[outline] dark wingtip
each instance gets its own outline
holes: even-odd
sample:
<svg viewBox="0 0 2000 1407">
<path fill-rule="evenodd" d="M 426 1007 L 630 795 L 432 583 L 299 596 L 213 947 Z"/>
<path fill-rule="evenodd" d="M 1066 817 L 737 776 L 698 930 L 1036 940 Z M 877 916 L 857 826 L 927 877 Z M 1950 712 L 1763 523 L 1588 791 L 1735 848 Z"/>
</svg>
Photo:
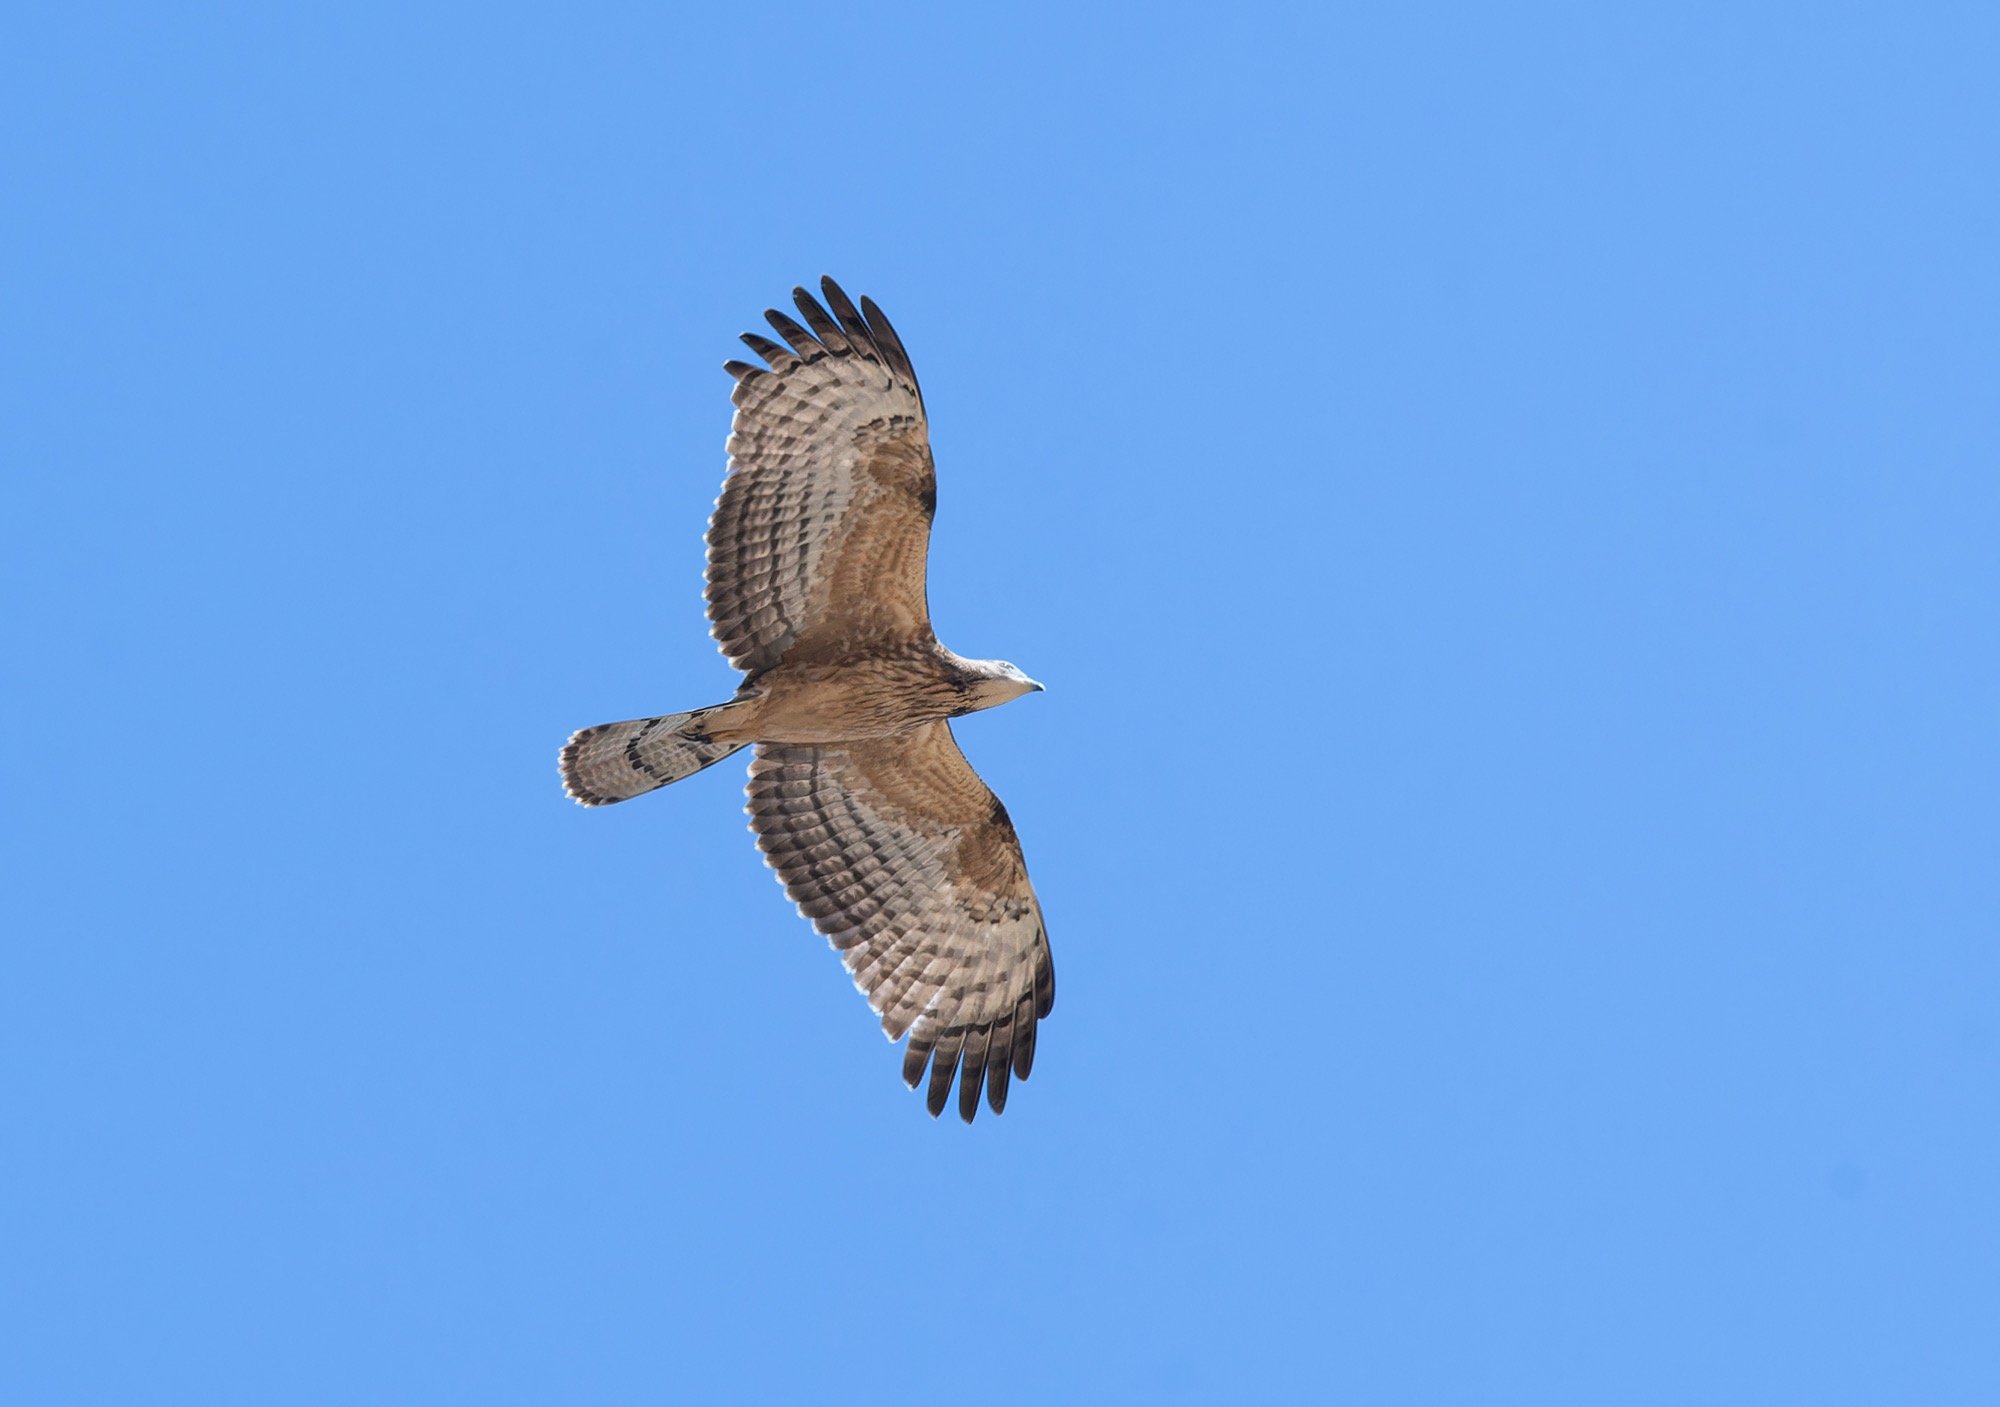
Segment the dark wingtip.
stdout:
<svg viewBox="0 0 2000 1407">
<path fill-rule="evenodd" d="M 930 1078 L 927 1091 L 927 1106 L 933 1116 L 940 1115 L 948 1100 L 951 1087 L 958 1072 L 962 1050 L 962 1039 L 948 1051 L 941 1049 L 933 1053 Z"/>
<path fill-rule="evenodd" d="M 836 355 L 843 355 L 851 350 L 848 336 L 839 323 L 803 286 L 794 289 L 794 302 L 820 344 L 829 352 Z"/>
<path fill-rule="evenodd" d="M 1030 1076 L 1034 1060 L 1038 1028 L 1036 1020 L 1028 1020 L 1016 1034 L 1012 1070 L 1017 1079 L 1026 1080 Z"/>
<path fill-rule="evenodd" d="M 802 359 L 809 359 L 820 350 L 819 344 L 805 328 L 780 310 L 774 308 L 765 310 L 766 321 Z"/>
<path fill-rule="evenodd" d="M 982 1057 L 978 1063 L 968 1060 L 962 1064 L 959 1077 L 959 1111 L 962 1121 L 968 1124 L 973 1122 L 979 1108 L 984 1082 L 985 1065 Z"/>
<path fill-rule="evenodd" d="M 885 358 L 867 321 L 841 287 L 829 276 L 822 276 L 822 293 L 830 310 L 851 342 L 867 348 L 869 354 L 879 360 Z"/>
<path fill-rule="evenodd" d="M 1004 1113 L 1011 1070 L 1011 1055 L 990 1065 L 987 1082 L 987 1097 L 988 1105 L 996 1116 Z"/>
<path fill-rule="evenodd" d="M 865 295 L 859 301 L 860 312 L 868 327 L 871 339 L 892 369 L 916 386 L 918 381 L 912 361 L 894 326 L 874 301 Z"/>
<path fill-rule="evenodd" d="M 763 358 L 774 367 L 793 355 L 779 344 L 754 332 L 740 333 L 740 340 L 757 355 Z"/>
</svg>

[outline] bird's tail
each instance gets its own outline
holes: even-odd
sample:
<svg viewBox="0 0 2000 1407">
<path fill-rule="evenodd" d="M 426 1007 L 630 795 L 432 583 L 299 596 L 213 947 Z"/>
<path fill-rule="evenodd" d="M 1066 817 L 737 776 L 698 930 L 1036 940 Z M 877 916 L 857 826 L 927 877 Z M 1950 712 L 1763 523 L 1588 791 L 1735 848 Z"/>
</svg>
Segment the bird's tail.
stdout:
<svg viewBox="0 0 2000 1407">
<path fill-rule="evenodd" d="M 696 711 L 594 726 L 576 732 L 561 752 L 560 765 L 566 793 L 582 805 L 597 806 L 625 800 L 690 776 L 738 751 L 745 744 L 712 742 L 702 725 L 704 718 L 729 706 L 723 705 Z"/>
</svg>

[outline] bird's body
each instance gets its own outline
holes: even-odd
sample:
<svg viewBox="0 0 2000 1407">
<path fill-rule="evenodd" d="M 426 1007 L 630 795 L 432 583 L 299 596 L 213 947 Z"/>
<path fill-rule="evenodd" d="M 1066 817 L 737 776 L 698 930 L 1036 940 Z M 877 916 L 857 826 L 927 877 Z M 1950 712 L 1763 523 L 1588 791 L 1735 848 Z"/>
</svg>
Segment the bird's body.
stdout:
<svg viewBox="0 0 2000 1407">
<path fill-rule="evenodd" d="M 776 311 L 766 315 L 786 343 L 745 335 L 769 368 L 729 362 L 737 383 L 730 470 L 709 529 L 708 610 L 723 651 L 747 677 L 727 704 L 581 730 L 562 752 L 565 789 L 586 806 L 621 801 L 678 780 L 754 743 L 748 806 L 759 845 L 802 911 L 833 944 L 893 1040 L 909 1035 L 903 1074 L 914 1087 L 929 1065 L 928 1107 L 938 1114 L 957 1074 L 961 1116 L 971 1121 L 983 1087 L 995 1113 L 1004 1107 L 1009 1078 L 1029 1074 L 1037 1024 L 1053 1003 L 1053 973 L 1040 913 L 1008 814 L 960 754 L 946 720 L 1041 688 L 1009 663 L 960 658 L 935 640 L 925 598 L 925 561 L 937 494 L 923 403 L 907 353 L 885 318 L 866 298 L 858 310 L 830 279 L 821 284 L 831 314 L 801 288 L 794 295 L 811 331 Z"/>
<path fill-rule="evenodd" d="M 987 662 L 965 661 L 934 645 L 872 648 L 842 660 L 786 662 L 747 682 L 737 699 L 704 729 L 714 741 L 820 743 L 886 737 L 990 705 L 973 701 L 996 680 L 978 669 Z"/>
</svg>

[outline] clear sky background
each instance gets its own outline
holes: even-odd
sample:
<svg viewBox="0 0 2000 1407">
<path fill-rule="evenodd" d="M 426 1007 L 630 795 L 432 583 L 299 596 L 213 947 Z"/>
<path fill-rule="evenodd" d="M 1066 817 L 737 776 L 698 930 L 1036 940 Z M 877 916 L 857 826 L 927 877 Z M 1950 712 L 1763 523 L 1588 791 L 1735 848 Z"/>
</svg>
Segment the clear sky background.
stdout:
<svg viewBox="0 0 2000 1407">
<path fill-rule="evenodd" d="M 2 48 L 6 711 L 0 1398 L 16 1404 L 534 1404 L 746 1401 L 1989 1404 L 2000 1400 L 2000 180 L 1999 21 L 1978 5 L 1395 5 L 1354 6 L 69 6 L 16 16 Z M 941 479 L 931 604 L 947 644 L 1020 663 L 1050 691 L 963 722 L 960 740 L 1012 810 L 1048 913 L 1061 996 L 1004 1118 L 932 1122 L 825 944 L 790 909 L 744 833 L 738 764 L 599 814 L 561 797 L 555 751 L 579 725 L 717 701 L 732 685 L 702 620 L 700 531 L 722 475 L 734 336 L 824 272 L 891 313 L 925 379 Z"/>
</svg>

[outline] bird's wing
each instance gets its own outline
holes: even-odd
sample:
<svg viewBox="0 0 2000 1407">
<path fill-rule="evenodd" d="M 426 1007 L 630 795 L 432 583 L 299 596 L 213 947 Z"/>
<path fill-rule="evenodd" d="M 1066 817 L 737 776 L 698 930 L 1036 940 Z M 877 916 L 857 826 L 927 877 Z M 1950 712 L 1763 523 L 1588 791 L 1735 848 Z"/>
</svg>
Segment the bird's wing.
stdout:
<svg viewBox="0 0 2000 1407">
<path fill-rule="evenodd" d="M 734 361 L 725 364 L 736 380 L 728 475 L 708 530 L 707 602 L 715 636 L 732 665 L 754 674 L 784 659 L 834 658 L 871 643 L 931 642 L 925 583 L 926 556 L 935 498 L 935 478 L 922 399 L 908 355 L 884 315 L 865 297 L 858 310 L 831 278 L 822 280 L 826 309 L 802 288 L 794 296 L 807 327 L 774 310 L 765 315 L 784 343 L 747 333 L 743 340 L 769 367 Z"/>
<path fill-rule="evenodd" d="M 927 1105 L 934 1116 L 944 1108 L 955 1073 L 959 1073 L 959 1113 L 969 1123 L 977 1110 L 982 1083 L 993 1111 L 1003 1110 L 1010 1076 L 1026 1079 L 1033 1062 L 1037 1023 L 1053 1006 L 1054 975 L 1042 917 L 1008 813 L 967 762 L 943 721 L 895 737 L 822 746 L 759 744 L 750 771 L 748 811 L 761 849 L 800 909 L 830 941 L 892 1040 L 909 1034 L 902 1075 L 914 1089 L 930 1064 Z"/>
</svg>

